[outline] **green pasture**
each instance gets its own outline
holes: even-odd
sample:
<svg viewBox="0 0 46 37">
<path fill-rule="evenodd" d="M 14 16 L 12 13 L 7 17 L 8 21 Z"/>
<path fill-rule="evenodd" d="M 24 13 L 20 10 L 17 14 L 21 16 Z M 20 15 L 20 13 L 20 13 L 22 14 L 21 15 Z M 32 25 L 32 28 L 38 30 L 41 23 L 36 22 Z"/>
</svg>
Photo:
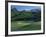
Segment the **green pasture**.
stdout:
<svg viewBox="0 0 46 37">
<path fill-rule="evenodd" d="M 41 21 L 36 22 L 30 21 L 12 21 L 11 24 L 11 31 L 25 31 L 29 30 L 27 31 L 32 30 L 40 30 L 41 28 Z"/>
</svg>

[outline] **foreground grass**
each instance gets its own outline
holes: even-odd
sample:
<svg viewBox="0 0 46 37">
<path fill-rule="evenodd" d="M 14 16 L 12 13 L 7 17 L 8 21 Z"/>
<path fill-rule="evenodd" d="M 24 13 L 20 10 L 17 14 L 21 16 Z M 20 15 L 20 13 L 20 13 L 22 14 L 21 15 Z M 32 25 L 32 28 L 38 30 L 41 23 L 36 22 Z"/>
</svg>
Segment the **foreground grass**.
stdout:
<svg viewBox="0 0 46 37">
<path fill-rule="evenodd" d="M 12 21 L 11 24 L 11 31 L 21 31 L 32 30 L 40 30 L 41 28 L 41 22 L 39 20 L 39 22 L 27 21 Z"/>
</svg>

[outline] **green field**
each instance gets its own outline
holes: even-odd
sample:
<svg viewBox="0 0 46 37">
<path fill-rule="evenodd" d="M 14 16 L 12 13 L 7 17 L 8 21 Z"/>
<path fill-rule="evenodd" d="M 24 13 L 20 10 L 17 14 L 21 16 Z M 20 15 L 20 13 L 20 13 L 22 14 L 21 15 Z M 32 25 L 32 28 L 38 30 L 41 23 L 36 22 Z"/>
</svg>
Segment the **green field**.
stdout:
<svg viewBox="0 0 46 37">
<path fill-rule="evenodd" d="M 12 21 L 11 24 L 11 31 L 22 31 L 33 30 L 40 30 L 41 28 L 41 21 L 36 22 L 30 21 Z"/>
</svg>

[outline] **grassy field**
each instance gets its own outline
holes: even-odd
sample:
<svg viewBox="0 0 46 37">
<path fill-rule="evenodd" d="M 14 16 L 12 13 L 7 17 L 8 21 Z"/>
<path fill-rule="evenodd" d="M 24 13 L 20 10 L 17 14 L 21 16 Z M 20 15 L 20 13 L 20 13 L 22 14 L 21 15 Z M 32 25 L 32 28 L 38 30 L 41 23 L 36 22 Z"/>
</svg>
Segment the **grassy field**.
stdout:
<svg viewBox="0 0 46 37">
<path fill-rule="evenodd" d="M 39 20 L 39 22 L 27 21 L 12 21 L 11 24 L 11 31 L 22 31 L 33 30 L 40 30 L 41 28 L 41 22 Z"/>
</svg>

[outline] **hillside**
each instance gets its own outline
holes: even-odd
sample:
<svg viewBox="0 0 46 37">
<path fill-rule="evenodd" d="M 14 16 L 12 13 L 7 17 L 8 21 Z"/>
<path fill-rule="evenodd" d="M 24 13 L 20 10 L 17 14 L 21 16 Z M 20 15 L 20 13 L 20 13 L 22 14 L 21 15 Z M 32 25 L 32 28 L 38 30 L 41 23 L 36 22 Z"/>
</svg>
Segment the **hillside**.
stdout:
<svg viewBox="0 0 46 37">
<path fill-rule="evenodd" d="M 11 9 L 11 20 L 14 21 L 14 20 L 19 21 L 20 20 L 21 21 L 26 20 L 24 21 L 29 20 L 38 21 L 42 19 L 40 19 L 41 17 L 41 11 L 38 9 L 33 9 L 29 11 L 24 11 L 26 10 L 21 11 L 17 11 L 17 9 L 15 8 L 13 9 Z"/>
</svg>

